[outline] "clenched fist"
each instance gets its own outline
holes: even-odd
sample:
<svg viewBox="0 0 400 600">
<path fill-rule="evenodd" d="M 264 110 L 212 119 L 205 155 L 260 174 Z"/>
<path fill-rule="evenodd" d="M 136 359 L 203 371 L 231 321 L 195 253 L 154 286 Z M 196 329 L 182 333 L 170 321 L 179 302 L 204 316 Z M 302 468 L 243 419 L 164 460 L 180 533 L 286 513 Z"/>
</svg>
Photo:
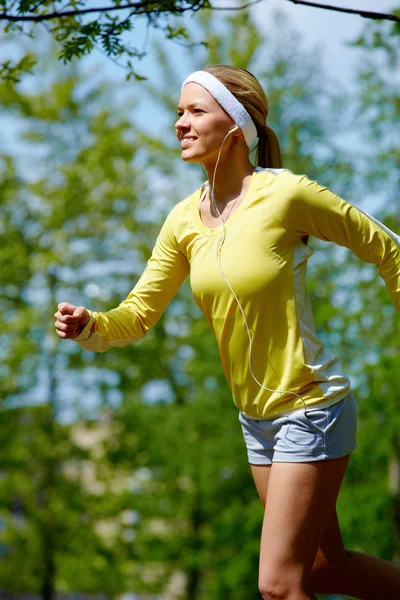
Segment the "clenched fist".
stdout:
<svg viewBox="0 0 400 600">
<path fill-rule="evenodd" d="M 63 339 L 73 339 L 79 335 L 90 319 L 90 315 L 86 308 L 82 306 L 78 307 L 72 304 L 65 302 L 63 302 L 58 305 L 58 311 L 53 315 L 56 319 L 55 326 L 57 335 Z"/>
</svg>

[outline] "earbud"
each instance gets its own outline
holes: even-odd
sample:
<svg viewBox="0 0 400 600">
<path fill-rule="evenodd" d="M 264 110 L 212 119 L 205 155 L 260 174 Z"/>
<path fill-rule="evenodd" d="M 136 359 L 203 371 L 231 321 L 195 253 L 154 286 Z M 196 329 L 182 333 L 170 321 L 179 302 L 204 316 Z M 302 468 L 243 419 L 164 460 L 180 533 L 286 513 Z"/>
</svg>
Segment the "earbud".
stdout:
<svg viewBox="0 0 400 600">
<path fill-rule="evenodd" d="M 239 129 L 239 128 L 238 126 L 234 126 L 228 133 L 227 135 Z"/>
</svg>

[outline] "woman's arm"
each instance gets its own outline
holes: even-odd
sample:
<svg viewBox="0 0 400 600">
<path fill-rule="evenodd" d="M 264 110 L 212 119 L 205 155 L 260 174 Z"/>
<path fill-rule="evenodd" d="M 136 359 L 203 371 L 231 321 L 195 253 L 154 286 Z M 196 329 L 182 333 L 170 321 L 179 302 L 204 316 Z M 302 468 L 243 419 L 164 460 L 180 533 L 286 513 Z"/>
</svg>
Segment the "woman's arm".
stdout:
<svg viewBox="0 0 400 600">
<path fill-rule="evenodd" d="M 189 273 L 189 264 L 187 258 L 178 247 L 174 233 L 175 229 L 174 224 L 179 212 L 174 208 L 167 218 L 159 234 L 145 270 L 135 286 L 124 301 L 116 308 L 106 312 L 90 312 L 92 321 L 78 337 L 74 339 L 83 349 L 99 352 L 103 352 L 113 347 L 121 347 L 143 338 L 156 323 L 175 295 Z"/>
<path fill-rule="evenodd" d="M 298 236 L 311 235 L 320 239 L 334 242 L 349 249 L 364 262 L 376 264 L 396 307 L 400 310 L 400 237 L 385 226 L 372 216 L 349 203 L 315 181 L 310 180 L 305 175 L 295 176 L 286 172 L 281 182 L 289 186 L 286 201 L 280 206 L 281 218 L 286 228 L 292 231 Z"/>
</svg>

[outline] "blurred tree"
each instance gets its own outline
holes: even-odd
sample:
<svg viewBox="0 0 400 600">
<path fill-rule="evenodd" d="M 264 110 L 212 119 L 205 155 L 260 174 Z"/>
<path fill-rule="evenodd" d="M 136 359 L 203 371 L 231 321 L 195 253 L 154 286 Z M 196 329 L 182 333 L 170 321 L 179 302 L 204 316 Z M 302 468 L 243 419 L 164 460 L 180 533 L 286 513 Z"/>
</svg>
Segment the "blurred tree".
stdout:
<svg viewBox="0 0 400 600">
<path fill-rule="evenodd" d="M 121 112 L 111 110 L 110 96 L 115 90 L 90 83 L 84 73 L 53 73 L 51 78 L 33 93 L 25 93 L 19 88 L 3 84 L 0 88 L 0 102 L 7 115 L 22 122 L 22 134 L 16 161 L 4 154 L 1 162 L 2 254 L 0 310 L 3 324 L 0 339 L 2 365 L 1 435 L 2 449 L 0 492 L 2 562 L 0 589 L 39 592 L 45 600 L 53 599 L 55 590 L 100 590 L 112 594 L 122 590 L 119 561 L 97 533 L 97 522 L 103 517 L 96 512 L 98 489 L 91 491 L 84 466 L 94 460 L 89 449 L 74 440 L 66 423 L 85 415 L 93 419 L 100 413 L 90 403 L 102 401 L 106 407 L 116 400 L 111 391 L 119 377 L 112 371 L 91 368 L 94 356 L 80 353 L 76 344 L 59 344 L 54 333 L 52 316 L 59 302 L 66 297 L 72 301 L 100 295 L 99 282 L 106 282 L 105 288 L 118 292 L 118 281 L 141 270 L 140 234 L 135 234 L 141 219 L 134 217 L 137 194 L 146 184 L 131 161 L 137 151 L 131 125 L 124 115 L 132 107 L 121 101 Z M 100 463 L 98 476 L 107 497 L 110 490 L 109 474 Z M 98 301 L 107 309 L 107 296 Z"/>
<path fill-rule="evenodd" d="M 194 303 L 187 282 L 152 332 L 138 344 L 96 355 L 80 351 L 73 342 L 56 343 L 51 318 L 58 302 L 66 300 L 104 311 L 115 306 L 130 290 L 142 271 L 162 221 L 172 205 L 199 186 L 201 173 L 195 166 L 182 165 L 173 138 L 173 123 L 184 66 L 171 64 L 162 45 L 158 45 L 160 84 L 143 83 L 148 101 L 157 102 L 171 128 L 156 139 L 134 117 L 134 127 L 127 117 L 133 106 L 125 101 L 125 90 L 94 85 L 89 74 L 54 75 L 37 93 L 23 93 L 19 87 L 1 86 L 0 101 L 7 114 L 24 118 L 24 162 L 3 156 L 4 231 L 17 232 L 3 242 L 8 262 L 3 268 L 1 305 L 4 327 L 0 336 L 5 377 L 2 412 L 4 418 L 2 478 L 0 482 L 1 517 L 8 523 L 1 537 L 7 567 L 0 572 L 0 588 L 39 591 L 48 599 L 55 590 L 103 591 L 111 596 L 126 591 L 166 595 L 187 600 L 206 598 L 244 600 L 257 595 L 258 547 L 263 513 L 251 478 L 236 412 L 222 374 L 216 342 Z M 318 179 L 347 198 L 357 195 L 352 159 L 337 144 L 333 133 L 347 129 L 352 115 L 344 109 L 350 100 L 328 80 L 314 53 L 302 50 L 301 40 L 279 14 L 270 29 L 280 34 L 265 40 L 249 15 L 242 12 L 222 22 L 204 13 L 197 25 L 209 48 L 187 54 L 193 70 L 207 63 L 225 62 L 248 68 L 263 82 L 270 101 L 270 123 L 282 141 L 286 167 Z M 385 295 L 381 286 L 364 285 L 358 264 L 353 280 L 352 259 L 328 245 L 312 242 L 315 252 L 310 285 L 319 330 L 323 328 L 327 344 L 343 355 L 351 374 L 362 372 L 353 350 L 376 341 L 376 329 L 358 328 L 358 312 L 346 310 L 353 305 L 355 290 Z M 386 557 L 393 556 L 393 525 L 385 515 L 392 499 L 372 492 L 386 486 L 388 448 L 363 418 L 360 436 L 367 437 L 352 460 L 340 507 L 346 542 Z M 396 349 L 393 361 L 381 361 L 374 386 L 389 380 L 397 368 Z M 377 449 L 373 472 L 369 472 L 371 442 Z M 17 570 L 28 554 L 22 584 Z M 23 517 L 24 528 L 15 527 L 15 513 Z M 381 317 L 382 336 L 392 324 Z M 35 399 L 44 405 L 34 409 L 24 406 Z"/>
<path fill-rule="evenodd" d="M 400 452 L 399 443 L 400 421 L 398 407 L 397 375 L 400 371 L 400 321 L 394 306 L 375 269 L 368 264 L 361 267 L 351 254 L 347 259 L 348 283 L 346 293 L 342 300 L 342 318 L 336 322 L 338 332 L 350 341 L 348 350 L 354 354 L 351 360 L 353 373 L 358 385 L 359 411 L 360 420 L 359 441 L 361 448 L 350 463 L 349 476 L 351 483 L 341 496 L 344 517 L 347 523 L 351 541 L 366 551 L 377 554 L 400 565 Z M 368 202 L 364 207 L 396 233 L 400 233 L 400 201 L 398 196 L 400 157 L 398 142 L 400 131 L 398 119 L 400 102 L 398 82 L 399 49 L 398 40 L 399 28 L 381 24 L 368 24 L 354 45 L 366 51 L 358 72 L 357 102 L 354 115 L 354 127 L 362 139 L 362 150 L 359 162 L 361 192 Z"/>
</svg>

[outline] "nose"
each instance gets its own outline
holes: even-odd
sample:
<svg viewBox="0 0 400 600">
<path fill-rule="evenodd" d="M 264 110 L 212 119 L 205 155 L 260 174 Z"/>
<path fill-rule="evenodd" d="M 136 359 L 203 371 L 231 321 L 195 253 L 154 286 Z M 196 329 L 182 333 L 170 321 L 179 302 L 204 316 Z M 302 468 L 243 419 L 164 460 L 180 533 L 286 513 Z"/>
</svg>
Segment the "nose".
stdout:
<svg viewBox="0 0 400 600">
<path fill-rule="evenodd" d="M 182 114 L 178 119 L 175 124 L 175 129 L 176 127 L 177 132 L 179 132 L 183 129 L 189 129 L 191 128 L 191 124 L 188 118 L 185 114 Z"/>
</svg>

